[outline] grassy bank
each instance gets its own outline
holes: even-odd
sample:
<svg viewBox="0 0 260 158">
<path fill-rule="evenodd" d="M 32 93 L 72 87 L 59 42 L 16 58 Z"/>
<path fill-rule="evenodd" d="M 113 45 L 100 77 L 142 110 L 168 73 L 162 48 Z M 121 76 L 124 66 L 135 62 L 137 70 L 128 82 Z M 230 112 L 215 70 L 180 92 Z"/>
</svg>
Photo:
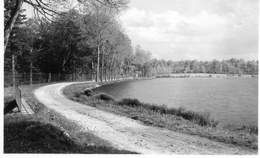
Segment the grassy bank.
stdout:
<svg viewBox="0 0 260 158">
<path fill-rule="evenodd" d="M 240 126 L 240 127 L 228 125 L 224 126 L 225 127 L 218 126 L 218 121 L 211 118 L 209 113 L 199 112 L 190 111 L 183 108 L 168 108 L 165 106 L 161 106 L 153 104 L 142 103 L 136 99 L 131 99 L 127 98 L 119 101 L 114 99 L 114 97 L 104 93 L 98 94 L 93 94 L 89 93 L 85 94 L 85 89 L 91 88 L 95 86 L 92 84 L 82 84 L 72 85 L 64 89 L 64 94 L 69 98 L 75 101 L 80 102 L 87 105 L 95 107 L 99 109 L 119 115 L 124 116 L 140 121 L 144 124 L 157 127 L 169 129 L 170 130 L 188 134 L 201 136 L 202 137 L 217 141 L 240 146 L 256 150 L 258 149 L 258 127 L 252 126 Z"/>
<path fill-rule="evenodd" d="M 83 131 L 81 126 L 79 126 L 74 122 L 68 119 L 56 112 L 47 108 L 36 100 L 33 95 L 33 90 L 44 85 L 45 84 L 40 85 L 26 86 L 19 86 L 22 92 L 22 96 L 26 98 L 27 102 L 36 113 L 36 114 L 31 116 L 27 115 L 23 115 L 16 113 L 8 114 L 4 116 L 4 153 L 76 153 L 99 154 L 128 154 L 133 152 L 123 150 L 119 150 L 111 146 L 112 145 L 108 142 L 99 138 L 93 134 L 88 132 Z M 8 105 L 14 100 L 13 95 L 13 88 L 4 88 L 4 106 Z"/>
</svg>

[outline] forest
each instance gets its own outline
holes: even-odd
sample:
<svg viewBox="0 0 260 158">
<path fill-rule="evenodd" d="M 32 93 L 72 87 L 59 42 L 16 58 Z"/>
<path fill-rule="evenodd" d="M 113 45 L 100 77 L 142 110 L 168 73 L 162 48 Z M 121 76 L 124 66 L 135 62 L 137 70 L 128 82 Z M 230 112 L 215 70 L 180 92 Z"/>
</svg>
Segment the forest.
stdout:
<svg viewBox="0 0 260 158">
<path fill-rule="evenodd" d="M 246 74 L 250 74 L 254 75 L 258 74 L 258 61 L 246 61 L 243 59 L 215 60 L 209 61 L 187 60 L 177 61 L 152 58 L 152 52 L 143 49 L 140 45 L 133 46 L 118 17 L 127 9 L 128 1 L 124 0 L 119 0 L 111 2 L 107 0 L 102 1 L 96 0 L 77 1 L 78 5 L 74 8 L 64 9 L 58 13 L 54 12 L 50 15 L 48 5 L 36 0 L 40 4 L 33 4 L 32 1 L 23 1 L 33 6 L 36 10 L 35 16 L 31 18 L 27 18 L 24 9 L 19 9 L 15 22 L 6 41 L 6 28 L 17 6 L 16 1 L 8 0 L 4 0 L 5 45 L 4 62 L 4 78 L 5 86 L 10 86 L 14 83 L 21 84 L 29 84 L 45 82 L 62 81 L 74 81 L 93 80 L 100 82 L 121 78 L 137 77 L 150 77 L 164 74 L 179 73 L 189 73 Z M 61 1 L 56 1 L 62 5 Z"/>
</svg>

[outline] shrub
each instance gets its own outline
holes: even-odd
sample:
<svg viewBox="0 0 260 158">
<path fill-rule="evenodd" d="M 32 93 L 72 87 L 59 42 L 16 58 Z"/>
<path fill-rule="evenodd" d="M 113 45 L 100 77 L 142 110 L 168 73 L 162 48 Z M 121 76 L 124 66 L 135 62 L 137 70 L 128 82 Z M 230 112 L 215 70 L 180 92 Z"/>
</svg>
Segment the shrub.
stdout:
<svg viewBox="0 0 260 158">
<path fill-rule="evenodd" d="M 211 126 L 215 127 L 219 122 L 214 120 L 214 119 L 210 117 L 210 113 L 206 112 L 204 113 L 191 111 L 187 111 L 183 108 L 181 107 L 177 109 L 177 114 L 175 115 L 182 117 L 187 120 L 189 120 L 201 126 Z"/>
<path fill-rule="evenodd" d="M 150 105 L 148 104 L 146 105 L 150 110 L 155 111 L 161 114 L 166 114 L 167 112 L 168 107 L 167 109 L 167 107 L 155 105 Z"/>
<path fill-rule="evenodd" d="M 106 93 L 101 93 L 94 95 L 93 98 L 106 101 L 115 101 L 115 98 L 112 96 Z"/>
<path fill-rule="evenodd" d="M 178 112 L 177 109 L 173 108 L 171 108 L 167 110 L 167 113 L 171 115 L 177 115 Z"/>
<path fill-rule="evenodd" d="M 244 125 L 240 126 L 234 125 L 226 125 L 222 128 L 225 129 L 226 129 L 230 131 L 240 131 L 246 133 L 254 134 L 258 135 L 258 127 L 254 125 Z"/>
<path fill-rule="evenodd" d="M 137 107 L 141 106 L 142 103 L 137 99 L 125 98 L 122 99 L 122 100 L 118 102 L 118 105 L 122 105 L 120 106 L 125 105 L 133 107 Z"/>
<path fill-rule="evenodd" d="M 183 107 L 179 107 L 177 110 L 177 115 L 181 115 L 186 109 Z"/>
<path fill-rule="evenodd" d="M 93 91 L 90 89 L 85 89 L 84 92 L 85 95 L 88 96 L 93 96 Z"/>
<path fill-rule="evenodd" d="M 79 98 L 81 94 L 82 96 L 82 93 L 80 92 L 74 92 L 74 97 Z"/>
</svg>

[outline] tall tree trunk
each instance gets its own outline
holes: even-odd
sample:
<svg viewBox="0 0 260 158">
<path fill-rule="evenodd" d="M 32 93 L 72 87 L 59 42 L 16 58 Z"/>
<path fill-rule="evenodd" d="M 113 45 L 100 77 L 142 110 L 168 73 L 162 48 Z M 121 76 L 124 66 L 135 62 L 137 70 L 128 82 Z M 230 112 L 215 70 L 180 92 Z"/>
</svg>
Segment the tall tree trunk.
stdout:
<svg viewBox="0 0 260 158">
<path fill-rule="evenodd" d="M 32 81 L 33 77 L 32 71 L 33 67 L 33 60 L 31 58 L 30 65 L 30 85 L 32 85 L 33 79 Z M 32 55 L 32 48 L 30 51 L 30 55 Z"/>
<path fill-rule="evenodd" d="M 73 76 L 72 80 L 75 81 L 76 80 L 76 76 L 75 65 L 75 60 L 73 60 Z"/>
<path fill-rule="evenodd" d="M 52 82 L 51 81 L 51 73 L 49 73 L 48 76 L 48 83 Z"/>
<path fill-rule="evenodd" d="M 92 58 L 91 65 L 91 79 L 93 82 L 94 78 L 94 71 L 93 60 Z"/>
<path fill-rule="evenodd" d="M 106 59 L 105 72 L 104 72 L 104 75 L 105 75 L 105 81 L 107 81 L 107 60 Z M 106 58 L 107 59 L 107 58 Z"/>
<path fill-rule="evenodd" d="M 99 57 L 100 51 L 99 45 L 98 43 L 97 52 L 97 60 L 96 73 L 96 82 L 99 82 L 99 61 L 100 55 Z"/>
<path fill-rule="evenodd" d="M 110 72 L 111 77 L 110 75 L 111 78 L 111 82 L 113 79 L 113 70 L 111 65 Z"/>
<path fill-rule="evenodd" d="M 104 78 L 104 51 L 102 51 L 102 58 L 101 63 L 102 61 L 101 66 L 101 82 L 103 82 Z"/>
<path fill-rule="evenodd" d="M 114 78 L 113 76 L 114 80 L 116 80 L 116 70 L 117 70 L 114 66 L 113 71 Z"/>
<path fill-rule="evenodd" d="M 8 44 L 9 37 L 12 29 L 14 25 L 19 14 L 19 12 L 21 8 L 24 1 L 25 0 L 16 0 L 15 8 L 12 11 L 11 17 L 9 19 L 6 24 L 4 28 L 4 51 L 5 51 Z"/>
<path fill-rule="evenodd" d="M 15 91 L 16 82 L 15 77 L 15 56 L 16 55 L 12 54 L 12 71 L 13 85 Z"/>
<path fill-rule="evenodd" d="M 113 59 L 111 57 L 109 67 L 109 80 L 111 81 L 113 78 L 112 69 Z"/>
<path fill-rule="evenodd" d="M 32 69 L 33 65 L 32 67 L 32 62 L 30 62 L 30 85 L 34 84 L 33 83 L 33 78 Z"/>
<path fill-rule="evenodd" d="M 109 65 L 109 69 L 108 72 L 109 74 L 108 73 L 109 81 L 111 81 L 111 65 Z"/>
</svg>

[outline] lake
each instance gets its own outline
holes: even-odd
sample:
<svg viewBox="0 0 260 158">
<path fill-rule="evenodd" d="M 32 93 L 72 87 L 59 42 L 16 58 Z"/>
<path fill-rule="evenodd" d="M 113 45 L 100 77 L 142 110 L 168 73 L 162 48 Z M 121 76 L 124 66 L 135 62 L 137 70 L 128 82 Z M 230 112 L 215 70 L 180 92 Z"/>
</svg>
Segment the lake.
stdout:
<svg viewBox="0 0 260 158">
<path fill-rule="evenodd" d="M 145 80 L 137 80 L 127 81 L 105 85 L 97 88 L 95 91 L 101 91 L 113 95 L 116 99 L 129 98 L 137 98 L 142 102 L 153 103 L 161 105 L 164 104 L 168 107 L 183 107 L 188 110 L 199 111 L 206 111 L 211 113 L 211 116 L 220 121 L 221 124 L 227 124 L 241 125 L 245 124 L 258 125 L 258 78 L 157 78 L 159 79 Z"/>
</svg>

